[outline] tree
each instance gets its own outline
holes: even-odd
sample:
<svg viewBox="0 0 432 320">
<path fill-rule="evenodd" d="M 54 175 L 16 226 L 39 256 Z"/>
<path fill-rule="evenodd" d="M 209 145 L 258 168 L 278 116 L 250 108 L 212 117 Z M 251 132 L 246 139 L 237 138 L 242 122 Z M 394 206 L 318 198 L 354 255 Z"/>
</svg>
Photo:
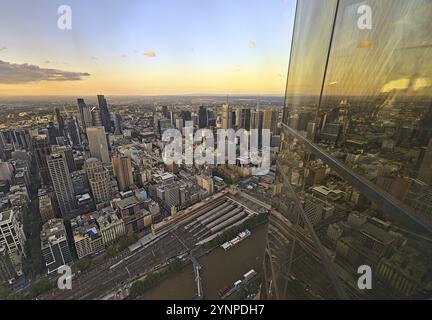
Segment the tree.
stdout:
<svg viewBox="0 0 432 320">
<path fill-rule="evenodd" d="M 45 292 L 49 290 L 53 287 L 52 285 L 47 278 L 42 278 L 36 282 L 31 286 L 29 290 L 30 296 L 32 298 L 34 298 Z"/>
</svg>

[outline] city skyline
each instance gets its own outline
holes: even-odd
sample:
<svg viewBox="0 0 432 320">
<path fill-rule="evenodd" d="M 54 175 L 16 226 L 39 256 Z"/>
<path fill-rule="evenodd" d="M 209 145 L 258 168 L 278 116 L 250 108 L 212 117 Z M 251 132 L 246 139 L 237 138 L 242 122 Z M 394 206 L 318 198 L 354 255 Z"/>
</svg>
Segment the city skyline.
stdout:
<svg viewBox="0 0 432 320">
<path fill-rule="evenodd" d="M 9 30 L 1 36 L 0 47 L 0 96 L 65 95 L 93 95 L 101 91 L 108 95 L 239 94 L 281 95 L 285 92 L 286 72 L 288 65 L 295 1 L 228 1 L 204 2 L 195 0 L 181 3 L 171 1 L 154 2 L 146 1 L 131 1 L 126 6 L 116 1 L 69 2 L 72 12 L 72 30 L 61 30 L 56 26 L 59 15 L 56 10 L 64 3 L 60 1 L 44 1 L 37 3 L 7 2 L 0 14 L 0 30 Z"/>
</svg>

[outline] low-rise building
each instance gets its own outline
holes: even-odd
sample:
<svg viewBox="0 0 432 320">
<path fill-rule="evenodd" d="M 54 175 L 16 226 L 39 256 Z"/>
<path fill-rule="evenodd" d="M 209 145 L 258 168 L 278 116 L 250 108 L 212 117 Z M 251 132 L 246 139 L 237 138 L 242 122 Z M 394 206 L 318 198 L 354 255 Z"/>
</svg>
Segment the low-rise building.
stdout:
<svg viewBox="0 0 432 320">
<path fill-rule="evenodd" d="M 102 237 L 99 231 L 97 226 L 95 217 L 91 214 L 86 214 L 75 218 L 70 221 L 73 234 L 74 243 L 77 255 L 79 259 L 84 257 L 104 250 L 104 245 Z"/>
<path fill-rule="evenodd" d="M 48 274 L 55 272 L 63 265 L 68 265 L 72 262 L 72 258 L 63 221 L 62 219 L 51 219 L 43 225 L 42 230 L 40 235 L 41 239 L 41 248 L 42 254 L 44 258 Z"/>
<path fill-rule="evenodd" d="M 124 221 L 118 217 L 115 211 L 110 207 L 101 210 L 101 212 L 97 218 L 97 222 L 102 239 L 104 245 L 106 246 L 116 241 L 120 238 L 124 236 L 126 232 Z"/>
</svg>

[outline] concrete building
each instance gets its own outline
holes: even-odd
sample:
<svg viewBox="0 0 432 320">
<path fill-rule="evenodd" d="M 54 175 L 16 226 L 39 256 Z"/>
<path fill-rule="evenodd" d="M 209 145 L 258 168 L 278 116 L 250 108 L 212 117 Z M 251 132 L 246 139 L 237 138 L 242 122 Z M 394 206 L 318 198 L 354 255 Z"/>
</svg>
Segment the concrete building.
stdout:
<svg viewBox="0 0 432 320">
<path fill-rule="evenodd" d="M 0 213 L 0 247 L 3 246 L 5 247 L 9 255 L 16 254 L 20 256 L 25 256 L 25 244 L 26 238 L 24 233 L 22 224 L 17 220 L 16 213 L 12 210 L 8 210 Z"/>
<path fill-rule="evenodd" d="M 115 211 L 110 207 L 106 207 L 108 208 L 103 209 L 97 218 L 97 225 L 98 223 L 100 233 L 102 237 L 103 244 L 106 246 L 115 242 L 121 237 L 125 236 L 126 232 L 124 221 L 118 217 Z"/>
<path fill-rule="evenodd" d="M 13 266 L 6 249 L 5 246 L 0 246 L 0 286 L 6 283 L 11 283 L 16 277 L 16 273 L 13 267 Z"/>
<path fill-rule="evenodd" d="M 72 148 L 69 146 L 62 146 L 54 145 L 56 146 L 52 146 L 52 153 L 59 154 L 63 154 L 67 162 L 68 166 L 69 172 L 73 172 L 77 170 L 77 168 L 74 159 Z"/>
<path fill-rule="evenodd" d="M 119 210 L 120 216 L 123 221 L 125 225 L 126 233 L 137 232 L 143 230 L 145 226 L 144 221 L 145 212 L 146 210 L 142 208 L 142 204 L 136 196 L 133 196 L 120 200 L 119 200 L 114 203 L 114 207 Z"/>
<path fill-rule="evenodd" d="M 72 262 L 72 258 L 67 239 L 66 231 L 62 219 L 51 219 L 42 226 L 41 235 L 40 233 L 41 241 L 41 250 L 45 261 L 45 265 L 47 269 L 48 274 L 55 272 L 63 265 L 68 265 Z"/>
<path fill-rule="evenodd" d="M 89 147 L 91 156 L 100 160 L 105 164 L 110 164 L 110 158 L 107 139 L 104 127 L 99 126 L 97 127 L 93 127 L 87 128 L 87 135 L 89 143 Z"/>
<path fill-rule="evenodd" d="M 85 215 L 79 216 L 71 220 L 71 226 L 73 234 L 74 243 L 77 255 L 79 259 L 84 257 L 104 250 L 104 245 L 103 240 L 97 226 L 95 217 L 91 214 L 87 214 Z"/>
</svg>

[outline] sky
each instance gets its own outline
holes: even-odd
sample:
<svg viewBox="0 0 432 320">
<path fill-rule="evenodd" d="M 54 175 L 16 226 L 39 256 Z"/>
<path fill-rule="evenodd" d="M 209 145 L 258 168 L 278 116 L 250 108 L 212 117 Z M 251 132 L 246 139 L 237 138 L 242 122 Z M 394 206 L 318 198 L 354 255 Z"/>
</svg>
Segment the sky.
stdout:
<svg viewBox="0 0 432 320">
<path fill-rule="evenodd" d="M 108 95 L 220 94 L 283 95 L 285 90 L 295 9 L 295 0 L 91 0 L 40 0 L 36 1 L 18 0 L 3 0 L 0 12 L 0 95 L 94 95 L 100 93 Z M 69 5 L 72 10 L 72 30 L 60 30 L 56 24 L 60 16 L 57 12 L 60 5 Z"/>
</svg>

